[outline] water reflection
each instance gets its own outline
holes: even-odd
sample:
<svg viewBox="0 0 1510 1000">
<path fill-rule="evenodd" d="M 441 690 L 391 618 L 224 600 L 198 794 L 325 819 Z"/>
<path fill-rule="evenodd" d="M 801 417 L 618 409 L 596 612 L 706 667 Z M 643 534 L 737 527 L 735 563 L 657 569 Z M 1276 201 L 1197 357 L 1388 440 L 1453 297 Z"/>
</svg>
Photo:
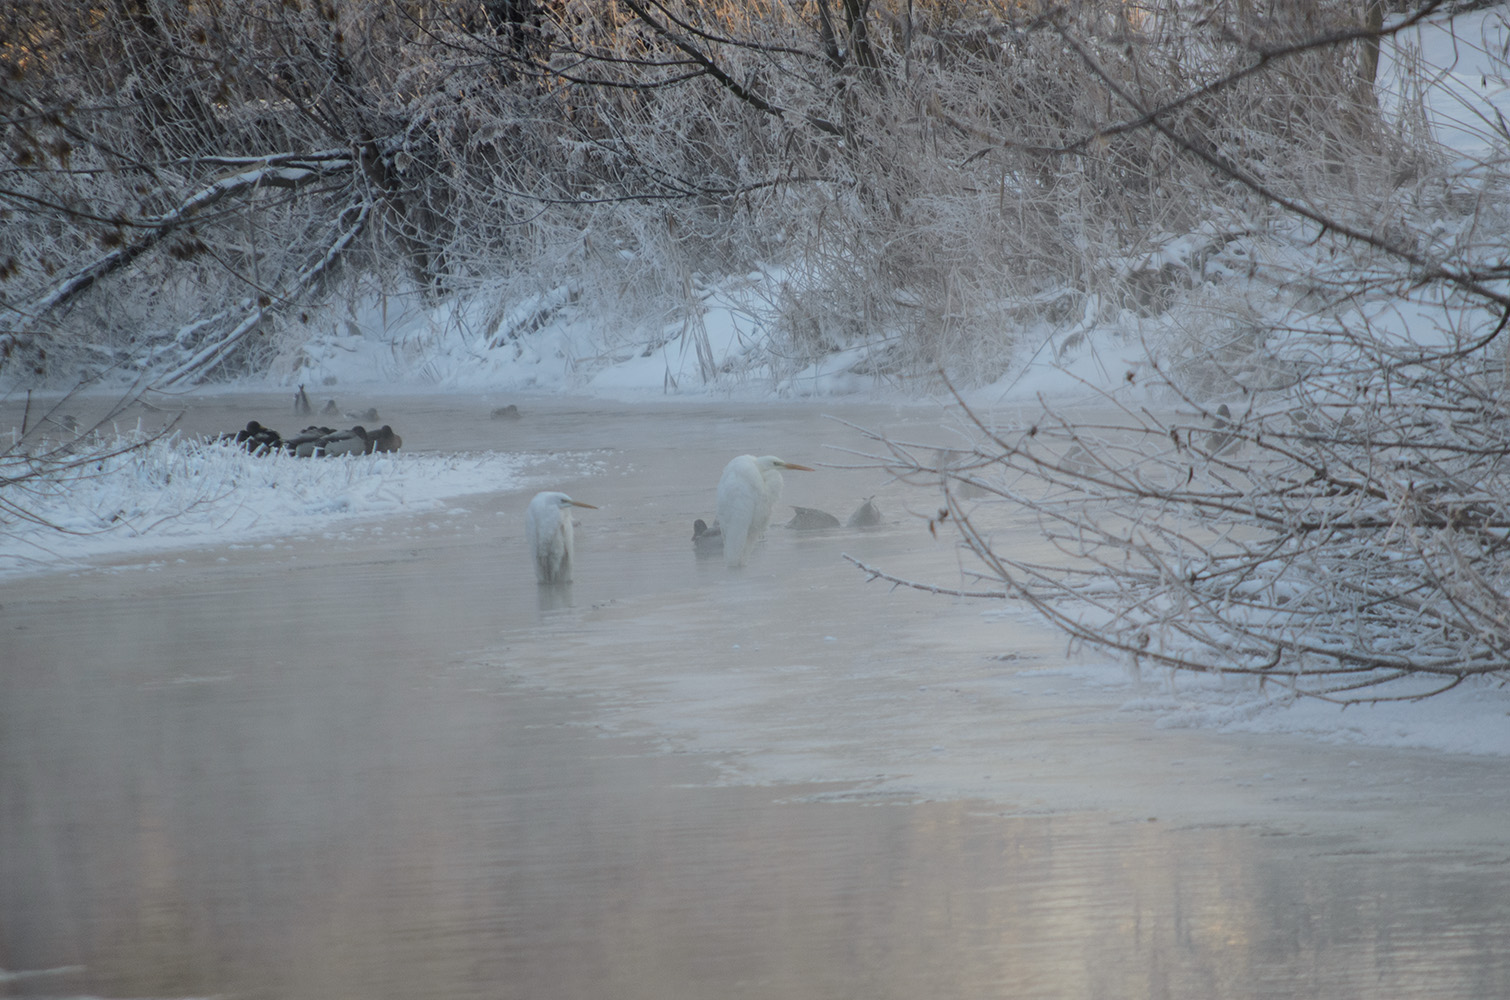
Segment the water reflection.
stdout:
<svg viewBox="0 0 1510 1000">
<path fill-rule="evenodd" d="M 590 710 L 454 671 L 412 689 L 348 698 L 304 688 L 309 707 L 248 684 L 124 693 L 125 720 L 112 726 L 105 704 L 75 714 L 68 746 L 33 749 L 24 768 L 7 767 L 0 943 L 14 968 L 76 962 L 84 970 L 51 976 L 45 987 L 103 995 L 305 997 L 645 997 L 728 995 L 770 997 L 1378 997 L 1507 995 L 1505 876 L 1446 861 L 1373 857 L 1263 842 L 1243 830 L 1166 830 L 1156 822 L 1112 824 L 1101 816 L 985 816 L 970 802 L 896 806 L 774 804 L 763 789 L 697 788 L 699 767 L 626 741 L 592 736 Z M 60 794 L 65 784 L 93 795 Z"/>
<path fill-rule="evenodd" d="M 538 608 L 542 615 L 549 613 L 571 608 L 573 604 L 572 583 L 537 584 Z"/>
<path fill-rule="evenodd" d="M 584 609 L 621 601 L 618 614 L 574 613 L 573 587 L 537 587 L 526 565 L 500 571 L 497 553 L 518 539 L 444 538 L 305 553 L 299 562 L 191 568 L 123 583 L 93 576 L 0 587 L 0 968 L 52 973 L 0 982 L 6 995 L 565 998 L 569 997 L 996 998 L 1510 997 L 1510 875 L 1498 857 L 1370 853 L 1354 840 L 1122 821 L 1091 813 L 1016 814 L 973 801 L 878 805 L 806 802 L 864 788 L 716 788 L 713 770 L 693 755 L 665 753 L 664 732 L 607 732 L 593 684 L 654 655 L 720 665 L 733 645 L 824 636 L 797 612 L 821 613 L 810 567 L 787 560 L 796 543 L 776 536 L 741 574 L 687 551 L 684 509 L 656 509 L 665 467 L 650 455 L 637 475 L 617 480 L 618 510 L 651 510 L 645 521 L 584 526 L 578 585 Z M 539 666 L 555 669 L 568 630 L 584 681 L 571 693 L 541 691 Z M 735 670 L 698 678 L 740 684 Z M 845 543 L 885 545 L 884 534 Z M 581 434 L 603 423 L 583 414 Z"/>
</svg>

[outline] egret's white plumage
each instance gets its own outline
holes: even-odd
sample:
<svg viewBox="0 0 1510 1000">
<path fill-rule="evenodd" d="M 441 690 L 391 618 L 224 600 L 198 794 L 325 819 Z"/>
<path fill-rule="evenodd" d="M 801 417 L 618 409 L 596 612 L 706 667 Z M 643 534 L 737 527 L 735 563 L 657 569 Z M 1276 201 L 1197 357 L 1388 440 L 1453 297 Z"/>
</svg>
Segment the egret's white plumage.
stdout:
<svg viewBox="0 0 1510 1000">
<path fill-rule="evenodd" d="M 574 546 L 571 507 L 598 509 L 592 505 L 571 499 L 567 494 L 559 492 L 541 492 L 532 499 L 526 511 L 526 537 L 532 553 L 537 580 L 541 584 L 571 583 Z"/>
<path fill-rule="evenodd" d="M 723 472 L 717 491 L 717 522 L 723 536 L 723 548 L 726 564 L 731 567 L 742 566 L 769 523 L 774 508 L 781 495 L 783 483 L 779 470 L 815 471 L 809 467 L 787 462 L 774 456 L 741 455 L 730 461 Z"/>
</svg>

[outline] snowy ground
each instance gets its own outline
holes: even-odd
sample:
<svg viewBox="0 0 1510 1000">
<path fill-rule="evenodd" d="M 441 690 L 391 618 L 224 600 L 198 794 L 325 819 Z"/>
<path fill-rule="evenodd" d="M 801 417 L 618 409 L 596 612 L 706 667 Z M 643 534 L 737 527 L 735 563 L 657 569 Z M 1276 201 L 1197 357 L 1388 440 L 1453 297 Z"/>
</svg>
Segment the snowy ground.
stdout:
<svg viewBox="0 0 1510 1000">
<path fill-rule="evenodd" d="M 23 501 L 51 524 L 19 522 L 0 532 L 0 578 L 26 572 L 84 565 L 107 556 L 146 558 L 167 548 L 206 545 L 272 544 L 274 539 L 291 535 L 330 535 L 350 523 L 444 509 L 447 500 L 490 489 L 520 487 L 529 482 L 529 461 L 521 456 L 491 453 L 468 455 L 383 455 L 313 461 L 281 454 L 255 457 L 235 448 L 172 436 L 139 450 L 79 469 L 62 479 L 40 484 Z"/>
</svg>

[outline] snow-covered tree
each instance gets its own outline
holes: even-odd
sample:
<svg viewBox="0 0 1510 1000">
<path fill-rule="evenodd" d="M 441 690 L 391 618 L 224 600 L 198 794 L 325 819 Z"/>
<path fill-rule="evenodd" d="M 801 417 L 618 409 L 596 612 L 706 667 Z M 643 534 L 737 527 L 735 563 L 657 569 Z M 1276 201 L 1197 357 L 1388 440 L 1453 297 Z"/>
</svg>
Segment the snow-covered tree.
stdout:
<svg viewBox="0 0 1510 1000">
<path fill-rule="evenodd" d="M 64 377 L 111 363 L 146 369 L 167 383 L 260 369 L 330 319 L 321 310 L 362 282 L 385 292 L 495 300 L 492 345 L 526 334 L 502 320 L 525 297 L 615 309 L 652 345 L 698 309 L 702 280 L 765 265 L 784 275 L 768 292 L 764 364 L 797 366 L 834 351 L 863 347 L 862 371 L 907 380 L 943 366 L 965 380 L 991 380 L 1010 368 L 1022 348 L 1133 312 L 1158 316 L 1202 285 L 1207 267 L 1239 267 L 1244 242 L 1264 237 L 1272 208 L 1251 190 L 1213 177 L 1169 131 L 1272 179 L 1310 177 L 1328 192 L 1378 190 L 1378 179 L 1419 160 L 1411 135 L 1372 101 L 1366 8 L 1354 0 L 1178 4 L 814 0 L 793 4 L 710 4 L 671 0 L 370 3 L 239 0 L 208 6 L 32 0 L 4 8 L 0 132 L 0 355 L 7 374 Z"/>
<path fill-rule="evenodd" d="M 1123 371 L 1122 389 L 1101 390 L 1100 413 L 1090 418 L 1046 405 L 1020 421 L 992 421 L 964 407 L 977 435 L 975 447 L 940 452 L 934 444 L 880 439 L 873 461 L 903 476 L 944 485 L 933 527 L 951 526 L 978 561 L 982 592 L 1024 602 L 1076 641 L 1144 664 L 1198 672 L 1246 674 L 1301 694 L 1350 701 L 1424 697 L 1476 679 L 1510 680 L 1510 382 L 1507 377 L 1506 155 L 1510 131 L 1470 93 L 1502 68 L 1503 21 L 1490 20 L 1491 38 L 1460 35 L 1455 51 L 1478 47 L 1488 69 L 1455 84 L 1450 67 L 1437 67 L 1439 95 L 1481 115 L 1454 151 L 1420 147 L 1393 172 L 1352 189 L 1332 184 L 1326 164 L 1312 174 L 1271 170 L 1265 157 L 1243 156 L 1165 114 L 1108 72 L 1070 31 L 1063 36 L 1116 99 L 1110 121 L 1163 134 L 1182 158 L 1269 208 L 1266 240 L 1243 271 L 1217 280 L 1230 302 L 1206 314 L 1211 327 L 1154 343 Z M 1405 29 L 1430 10 L 1419 8 L 1409 17 L 1352 32 L 1326 32 L 1253 52 L 1254 66 L 1272 67 Z M 1000 517 L 1021 512 L 1038 520 L 1046 545 L 1039 553 L 1005 552 L 991 540 Z M 1377 102 L 1405 121 L 1425 111 L 1397 89 Z"/>
</svg>

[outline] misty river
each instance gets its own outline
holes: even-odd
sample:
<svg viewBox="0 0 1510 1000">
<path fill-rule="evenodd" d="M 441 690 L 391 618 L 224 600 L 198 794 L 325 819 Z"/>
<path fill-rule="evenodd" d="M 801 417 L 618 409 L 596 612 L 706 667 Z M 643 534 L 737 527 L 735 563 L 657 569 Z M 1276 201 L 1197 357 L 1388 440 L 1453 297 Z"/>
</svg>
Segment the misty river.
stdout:
<svg viewBox="0 0 1510 1000">
<path fill-rule="evenodd" d="M 1067 672 L 1063 640 L 1007 602 L 938 596 L 867 581 L 843 553 L 905 576 L 958 587 L 963 563 L 947 532 L 929 533 L 930 494 L 852 465 L 864 439 L 832 416 L 927 443 L 954 444 L 943 408 L 835 402 L 636 404 L 519 396 L 520 419 L 493 421 L 481 395 L 378 398 L 409 452 L 521 451 L 537 458 L 528 488 L 482 489 L 434 511 L 310 535 L 98 561 L 93 567 L 0 580 L 0 997 L 321 998 L 1074 998 L 1494 998 L 1510 996 L 1510 772 L 1502 759 L 1338 745 L 1289 736 L 1158 728 L 1119 707 L 1129 697 Z M 785 498 L 761 548 L 741 571 L 693 554 L 692 519 L 711 517 L 723 463 L 745 451 L 823 467 L 786 476 Z M 559 488 L 600 509 L 577 511 L 577 578 L 571 587 L 537 587 L 523 546 L 523 509 L 534 491 Z M 233 430 L 249 419 L 295 428 L 285 395 L 191 398 L 185 432 Z M 880 528 L 797 532 L 781 527 L 795 504 L 846 514 L 873 495 L 886 517 Z M 999 545 L 1040 545 L 1030 523 L 1003 509 L 992 527 Z"/>
</svg>

